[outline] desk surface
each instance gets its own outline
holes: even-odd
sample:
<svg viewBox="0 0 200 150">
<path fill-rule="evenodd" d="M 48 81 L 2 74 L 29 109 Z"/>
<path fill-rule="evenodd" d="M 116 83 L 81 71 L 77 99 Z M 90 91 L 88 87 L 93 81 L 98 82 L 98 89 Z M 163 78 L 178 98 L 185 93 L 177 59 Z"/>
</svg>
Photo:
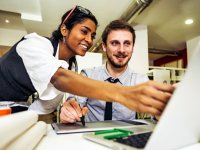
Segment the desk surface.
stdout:
<svg viewBox="0 0 200 150">
<path fill-rule="evenodd" d="M 38 145 L 37 144 L 36 150 L 52 150 L 67 149 L 79 150 L 83 149 L 92 150 L 110 150 L 110 148 L 106 147 L 96 143 L 90 141 L 83 138 L 82 135 L 84 133 L 66 134 L 61 134 L 57 135 L 52 128 L 51 125 L 48 125 L 48 128 L 47 135 L 43 137 L 43 138 Z M 179 150 L 200 150 L 200 143 L 190 146 L 186 147 Z"/>
<path fill-rule="evenodd" d="M 106 147 L 95 143 L 87 140 L 82 137 L 82 134 L 84 133 L 65 134 L 61 134 L 57 135 L 52 128 L 51 125 L 48 125 L 48 128 L 47 135 L 43 137 L 42 141 L 40 142 L 36 148 L 36 150 L 57 150 L 63 148 L 68 149 L 79 150 L 88 148 L 86 149 L 88 150 L 110 150 L 110 149 Z"/>
</svg>

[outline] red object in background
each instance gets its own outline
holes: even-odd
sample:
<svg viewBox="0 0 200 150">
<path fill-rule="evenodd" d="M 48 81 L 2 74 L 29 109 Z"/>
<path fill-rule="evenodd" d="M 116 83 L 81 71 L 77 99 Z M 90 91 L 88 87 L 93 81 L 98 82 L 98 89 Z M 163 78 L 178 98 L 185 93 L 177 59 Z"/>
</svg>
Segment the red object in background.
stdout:
<svg viewBox="0 0 200 150">
<path fill-rule="evenodd" d="M 6 115 L 11 114 L 12 110 L 10 107 L 0 107 L 0 116 L 2 116 Z"/>
</svg>

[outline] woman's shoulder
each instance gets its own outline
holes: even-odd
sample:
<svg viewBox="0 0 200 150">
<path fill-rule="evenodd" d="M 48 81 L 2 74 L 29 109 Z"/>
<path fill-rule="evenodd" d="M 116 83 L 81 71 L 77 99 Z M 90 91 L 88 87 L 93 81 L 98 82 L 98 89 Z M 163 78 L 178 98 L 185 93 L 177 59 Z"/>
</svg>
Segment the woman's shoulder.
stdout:
<svg viewBox="0 0 200 150">
<path fill-rule="evenodd" d="M 16 48 L 17 49 L 17 53 L 21 56 L 21 55 L 27 53 L 25 54 L 29 54 L 29 55 L 34 53 L 35 54 L 41 54 L 41 52 L 45 52 L 45 54 L 53 54 L 53 45 L 52 45 L 50 40 L 48 38 L 41 36 L 36 33 L 31 33 L 29 34 L 28 34 L 24 36 L 24 40 L 23 40 L 20 42 L 18 44 Z"/>
<path fill-rule="evenodd" d="M 23 37 L 26 39 L 33 39 L 39 42 L 39 41 L 43 42 L 47 42 L 50 43 L 50 40 L 46 37 L 40 35 L 34 32 L 29 34 L 28 34 Z"/>
<path fill-rule="evenodd" d="M 28 47 L 30 48 L 31 46 L 37 48 L 35 47 L 44 49 L 48 48 L 52 50 L 53 50 L 53 47 L 50 40 L 49 39 L 34 32 L 35 33 L 31 33 L 24 36 L 24 40 L 21 41 L 17 46 L 17 48 L 23 48 L 21 49 Z"/>
</svg>

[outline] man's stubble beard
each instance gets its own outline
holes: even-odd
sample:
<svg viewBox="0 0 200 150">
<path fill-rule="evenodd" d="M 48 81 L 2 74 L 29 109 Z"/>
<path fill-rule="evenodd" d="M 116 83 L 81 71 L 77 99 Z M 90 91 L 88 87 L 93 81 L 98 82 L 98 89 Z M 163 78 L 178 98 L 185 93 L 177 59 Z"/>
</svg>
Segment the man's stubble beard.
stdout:
<svg viewBox="0 0 200 150">
<path fill-rule="evenodd" d="M 131 57 L 123 64 L 119 64 L 115 63 L 106 53 L 107 57 L 107 59 L 113 67 L 118 68 L 123 68 L 127 66 L 129 61 L 130 61 Z"/>
</svg>

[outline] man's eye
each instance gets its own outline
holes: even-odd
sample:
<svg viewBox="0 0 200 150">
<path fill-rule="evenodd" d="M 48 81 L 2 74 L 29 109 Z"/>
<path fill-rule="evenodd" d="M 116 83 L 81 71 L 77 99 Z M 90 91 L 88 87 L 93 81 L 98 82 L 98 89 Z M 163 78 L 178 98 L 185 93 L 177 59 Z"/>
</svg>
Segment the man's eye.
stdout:
<svg viewBox="0 0 200 150">
<path fill-rule="evenodd" d="M 113 44 L 111 45 L 115 46 L 119 43 L 115 41 L 110 43 Z"/>
<path fill-rule="evenodd" d="M 93 35 L 90 37 L 94 40 L 96 37 L 97 36 Z"/>
<path fill-rule="evenodd" d="M 126 46 L 130 46 L 132 44 L 129 42 L 125 42 L 124 45 Z"/>
</svg>

